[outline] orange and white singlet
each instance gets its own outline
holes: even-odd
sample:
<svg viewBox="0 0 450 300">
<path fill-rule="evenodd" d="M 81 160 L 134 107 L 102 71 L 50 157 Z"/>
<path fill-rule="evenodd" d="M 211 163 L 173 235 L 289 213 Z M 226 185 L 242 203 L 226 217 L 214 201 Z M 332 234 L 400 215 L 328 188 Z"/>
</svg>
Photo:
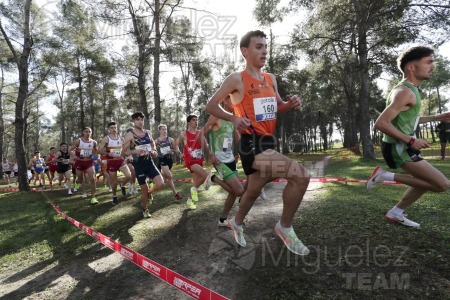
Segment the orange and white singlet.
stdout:
<svg viewBox="0 0 450 300">
<path fill-rule="evenodd" d="M 268 73 L 261 73 L 265 80 L 262 81 L 253 77 L 245 71 L 241 72 L 244 88 L 244 94 L 242 102 L 236 105 L 233 105 L 235 114 L 236 116 L 249 119 L 251 123 L 251 126 L 241 133 L 248 134 L 269 135 L 273 135 L 276 126 L 277 110 L 277 100 L 273 82 L 272 79 Z"/>
</svg>

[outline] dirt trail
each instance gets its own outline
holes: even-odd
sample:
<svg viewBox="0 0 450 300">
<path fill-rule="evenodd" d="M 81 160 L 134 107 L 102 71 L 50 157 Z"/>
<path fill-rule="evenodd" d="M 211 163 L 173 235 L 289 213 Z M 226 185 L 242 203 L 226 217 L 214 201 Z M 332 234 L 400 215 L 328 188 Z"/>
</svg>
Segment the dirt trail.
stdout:
<svg viewBox="0 0 450 300">
<path fill-rule="evenodd" d="M 269 183 L 265 189 L 268 200 L 264 201 L 258 199 L 245 221 L 245 233 L 248 245 L 245 249 L 237 246 L 231 233 L 227 228 L 218 228 L 216 217 L 218 213 L 217 207 L 202 211 L 188 211 L 181 207 L 170 212 L 170 218 L 165 214 L 156 214 L 148 221 L 148 227 L 154 229 L 164 225 L 171 225 L 171 229 L 159 239 L 150 241 L 145 247 L 135 250 L 169 268 L 223 295 L 233 299 L 251 299 L 256 291 L 249 291 L 246 282 L 260 271 L 263 277 L 271 270 L 265 266 L 267 257 L 275 253 L 282 253 L 284 246 L 272 230 L 281 215 L 282 203 L 281 196 L 285 183 Z M 54 261 L 31 266 L 23 270 L 17 270 L 13 273 L 0 275 L 1 290 L 0 295 L 1 299 L 183 299 L 192 299 L 183 293 L 154 277 L 110 250 L 97 244 L 86 253 L 66 258 L 62 261 Z M 296 216 L 297 217 L 314 205 L 314 194 L 319 191 L 323 184 L 319 183 L 311 183 Z M 327 157 L 323 161 L 303 164 L 309 171 L 312 177 L 320 177 L 324 175 L 324 168 L 331 157 Z M 235 214 L 237 206 L 234 206 L 231 216 Z"/>
</svg>

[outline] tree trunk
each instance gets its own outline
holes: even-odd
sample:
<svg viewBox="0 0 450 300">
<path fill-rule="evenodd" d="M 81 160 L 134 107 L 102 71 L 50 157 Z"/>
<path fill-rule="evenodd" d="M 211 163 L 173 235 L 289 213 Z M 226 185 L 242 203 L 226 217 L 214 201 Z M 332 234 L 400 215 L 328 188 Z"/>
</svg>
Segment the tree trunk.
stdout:
<svg viewBox="0 0 450 300">
<path fill-rule="evenodd" d="M 25 152 L 25 136 L 26 116 L 24 113 L 29 90 L 28 83 L 28 63 L 29 57 L 33 44 L 32 38 L 30 32 L 30 12 L 31 0 L 26 0 L 24 6 L 24 22 L 23 27 L 24 37 L 22 49 L 22 53 L 17 54 L 11 43 L 9 42 L 9 38 L 1 27 L 2 32 L 9 45 L 11 51 L 14 55 L 18 67 L 19 79 L 19 89 L 15 109 L 15 119 L 14 123 L 15 127 L 15 140 L 16 158 L 18 162 L 19 173 L 18 182 L 20 191 L 29 191 L 30 189 L 27 177 L 27 166 Z"/>
<path fill-rule="evenodd" d="M 4 73 L 3 66 L 0 66 L 1 70 L 0 87 L 0 162 L 3 162 L 3 156 L 4 136 L 4 129 L 5 131 L 4 125 L 3 106 L 3 93 L 4 77 Z M 2 178 L 2 175 L 0 175 L 0 178 Z M 3 168 L 1 171 L 3 172 Z"/>
<path fill-rule="evenodd" d="M 363 13 L 360 2 L 358 1 L 354 1 L 358 30 L 358 51 L 359 63 L 360 91 L 359 95 L 360 119 L 359 129 L 363 152 L 363 157 L 373 159 L 375 158 L 375 154 L 372 142 L 370 136 L 369 102 L 370 92 L 370 83 L 368 62 L 367 33 L 365 23 L 368 17 L 365 15 L 370 13 L 368 12 L 366 7 L 364 13 Z"/>
<path fill-rule="evenodd" d="M 84 103 L 83 99 L 82 82 L 81 64 L 80 57 L 80 53 L 77 53 L 76 60 L 77 58 L 77 75 L 78 89 L 78 93 L 80 109 L 80 130 L 81 130 L 86 127 L 85 122 L 85 118 Z"/>
<path fill-rule="evenodd" d="M 160 69 L 160 54 L 161 50 L 160 44 L 161 40 L 160 21 L 160 4 L 159 0 L 155 0 L 155 11 L 154 15 L 155 29 L 155 38 L 154 61 L 153 83 L 154 105 L 154 111 L 155 131 L 157 130 L 157 126 L 161 123 L 161 105 L 159 81 Z"/>
</svg>

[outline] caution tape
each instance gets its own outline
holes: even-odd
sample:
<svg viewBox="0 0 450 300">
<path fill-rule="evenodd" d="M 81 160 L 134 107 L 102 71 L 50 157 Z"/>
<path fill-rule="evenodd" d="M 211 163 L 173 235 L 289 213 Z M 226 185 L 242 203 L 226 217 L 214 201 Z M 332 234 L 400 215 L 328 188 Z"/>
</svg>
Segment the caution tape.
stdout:
<svg viewBox="0 0 450 300">
<path fill-rule="evenodd" d="M 19 188 L 0 188 L 0 192 L 18 192 L 20 191 Z M 44 189 L 40 188 L 31 188 L 31 191 L 41 191 Z"/>
<path fill-rule="evenodd" d="M 368 181 L 366 180 L 353 179 L 345 178 L 317 177 L 311 177 L 309 182 L 331 183 L 335 182 L 354 183 L 362 183 L 364 184 Z M 17 192 L 20 190 L 17 188 L 0 188 L 0 193 L 3 192 Z M 173 182 L 190 183 L 192 182 L 192 179 L 186 178 L 182 179 L 173 179 Z M 390 185 L 398 185 L 402 184 L 402 183 L 394 181 L 383 181 L 379 183 Z M 278 183 L 283 182 L 287 182 L 287 179 L 281 178 L 272 181 Z M 35 191 L 42 191 L 42 188 L 33 188 L 30 190 Z M 240 179 L 241 182 L 246 182 L 246 180 L 244 179 Z"/>
<path fill-rule="evenodd" d="M 195 299 L 204 300 L 224 300 L 229 299 L 183 276 L 170 269 L 165 267 L 129 248 L 81 223 L 66 214 L 44 194 L 48 201 L 53 207 L 59 215 L 70 222 L 76 227 L 83 231 L 107 247 L 123 256 L 123 257 L 132 262 L 149 273 L 173 286 L 188 295 Z"/>
<path fill-rule="evenodd" d="M 331 183 L 335 182 L 354 183 L 367 183 L 367 180 L 350 179 L 343 177 L 345 178 L 341 178 L 319 177 L 310 177 L 310 182 Z M 403 184 L 398 182 L 392 181 L 384 181 L 379 183 L 392 185 Z M 174 182 L 188 182 L 188 183 L 192 182 L 192 179 L 173 179 Z M 287 179 L 281 178 L 271 181 L 278 183 L 283 182 L 287 182 Z M 240 179 L 240 182 L 246 182 L 246 180 L 244 179 Z"/>
</svg>

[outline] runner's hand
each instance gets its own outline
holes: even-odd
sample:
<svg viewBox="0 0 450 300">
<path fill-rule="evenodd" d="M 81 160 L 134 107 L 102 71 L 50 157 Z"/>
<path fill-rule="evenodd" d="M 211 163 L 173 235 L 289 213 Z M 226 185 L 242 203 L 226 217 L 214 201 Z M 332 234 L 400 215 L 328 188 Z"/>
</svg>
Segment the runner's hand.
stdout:
<svg viewBox="0 0 450 300">
<path fill-rule="evenodd" d="M 232 122 L 234 126 L 239 132 L 243 132 L 251 125 L 250 121 L 246 118 L 235 117 Z"/>
<path fill-rule="evenodd" d="M 430 144 L 426 141 L 422 139 L 415 139 L 414 143 L 411 146 L 410 144 L 410 148 L 411 148 L 415 150 L 419 150 L 423 148 L 429 148 L 430 146 Z"/>
<path fill-rule="evenodd" d="M 286 98 L 292 109 L 302 110 L 301 109 L 301 100 L 299 96 L 298 95 L 290 96 L 292 95 L 287 95 Z"/>
<path fill-rule="evenodd" d="M 210 156 L 211 162 L 214 166 L 216 166 L 220 164 L 220 162 L 215 155 L 212 155 Z"/>
</svg>

